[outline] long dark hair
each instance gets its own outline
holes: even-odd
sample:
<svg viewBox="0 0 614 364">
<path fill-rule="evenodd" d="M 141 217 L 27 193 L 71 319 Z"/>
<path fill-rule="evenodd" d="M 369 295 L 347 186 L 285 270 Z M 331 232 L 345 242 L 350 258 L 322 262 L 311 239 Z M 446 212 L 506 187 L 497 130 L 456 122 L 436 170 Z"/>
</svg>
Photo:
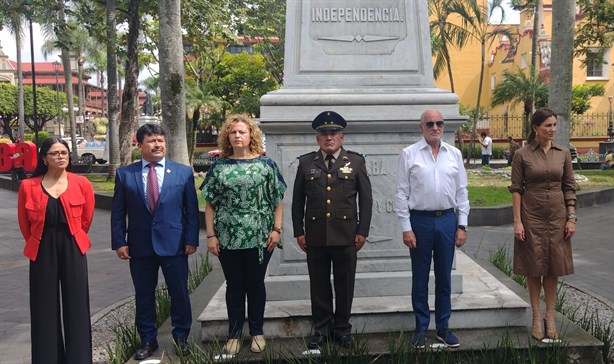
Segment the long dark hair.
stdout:
<svg viewBox="0 0 614 364">
<path fill-rule="evenodd" d="M 47 155 L 47 153 L 51 146 L 57 143 L 60 143 L 66 147 L 67 151 L 70 151 L 70 149 L 67 142 L 58 137 L 52 137 L 42 142 L 38 152 L 37 165 L 31 177 L 35 177 L 46 174 L 48 170 L 48 166 L 44 162 L 43 157 Z M 71 166 L 71 153 L 69 152 L 68 159 L 68 163 L 67 167 Z"/>
<path fill-rule="evenodd" d="M 556 113 L 548 108 L 544 107 L 536 110 L 531 117 L 531 131 L 527 138 L 527 142 L 530 144 L 535 138 L 536 134 L 532 127 L 533 126 L 540 126 L 547 118 L 554 116 L 556 119 L 557 117 Z"/>
</svg>

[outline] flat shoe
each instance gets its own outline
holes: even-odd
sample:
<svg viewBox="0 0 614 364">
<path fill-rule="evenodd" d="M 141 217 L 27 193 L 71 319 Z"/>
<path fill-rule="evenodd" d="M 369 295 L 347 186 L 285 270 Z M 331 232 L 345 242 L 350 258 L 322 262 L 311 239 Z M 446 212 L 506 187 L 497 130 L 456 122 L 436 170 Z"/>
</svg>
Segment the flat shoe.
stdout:
<svg viewBox="0 0 614 364">
<path fill-rule="evenodd" d="M 263 352 L 266 346 L 266 341 L 263 335 L 257 335 L 252 338 L 252 340 L 250 350 L 255 353 L 259 353 Z"/>
<path fill-rule="evenodd" d="M 241 345 L 239 339 L 229 339 L 223 348 L 224 353 L 231 355 L 235 355 L 240 351 L 240 347 Z"/>
</svg>

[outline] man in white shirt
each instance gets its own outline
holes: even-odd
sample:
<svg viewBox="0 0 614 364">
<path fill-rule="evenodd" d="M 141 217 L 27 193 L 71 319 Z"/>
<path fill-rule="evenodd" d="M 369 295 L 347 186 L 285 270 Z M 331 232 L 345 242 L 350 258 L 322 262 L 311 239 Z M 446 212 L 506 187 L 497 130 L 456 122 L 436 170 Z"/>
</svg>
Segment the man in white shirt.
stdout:
<svg viewBox="0 0 614 364">
<path fill-rule="evenodd" d="M 480 135 L 482 137 L 478 141 L 481 145 L 482 162 L 482 166 L 490 166 L 489 164 L 490 158 L 492 154 L 492 139 L 488 136 L 486 132 L 482 131 Z"/>
<path fill-rule="evenodd" d="M 424 349 L 430 318 L 428 302 L 428 286 L 431 258 L 434 263 L 435 285 L 435 317 L 438 340 L 451 347 L 457 347 L 461 344 L 458 339 L 448 328 L 448 323 L 451 313 L 451 270 L 456 247 L 461 247 L 467 239 L 467 225 L 469 210 L 466 173 L 461 152 L 457 148 L 442 141 L 444 126 L 443 115 L 438 111 L 433 109 L 424 111 L 419 122 L 424 138 L 404 149 L 399 156 L 394 210 L 403 229 L 403 242 L 410 250 L 412 269 L 412 304 L 415 315 L 416 329 L 411 345 Z"/>
</svg>

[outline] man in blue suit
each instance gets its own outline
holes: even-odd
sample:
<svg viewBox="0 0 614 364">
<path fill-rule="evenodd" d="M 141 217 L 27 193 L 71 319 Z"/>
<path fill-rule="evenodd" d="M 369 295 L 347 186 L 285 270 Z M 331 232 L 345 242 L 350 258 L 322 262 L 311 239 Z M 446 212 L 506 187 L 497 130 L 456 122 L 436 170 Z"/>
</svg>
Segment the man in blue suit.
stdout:
<svg viewBox="0 0 614 364">
<path fill-rule="evenodd" d="M 165 159 L 166 146 L 164 130 L 157 124 L 145 124 L 137 130 L 137 145 L 142 155 L 142 160 L 117 170 L 111 216 L 112 246 L 120 259 L 129 260 L 131 274 L 135 290 L 136 306 L 136 324 L 141 343 L 135 354 L 135 360 L 146 359 L 158 348 L 155 301 L 155 291 L 158 281 L 158 272 L 161 267 L 171 300 L 171 311 L 172 335 L 180 353 L 186 355 L 188 350 L 187 340 L 192 322 L 191 309 L 187 285 L 188 273 L 188 256 L 196 251 L 198 245 L 199 223 L 199 211 L 192 169 L 184 165 Z"/>
</svg>

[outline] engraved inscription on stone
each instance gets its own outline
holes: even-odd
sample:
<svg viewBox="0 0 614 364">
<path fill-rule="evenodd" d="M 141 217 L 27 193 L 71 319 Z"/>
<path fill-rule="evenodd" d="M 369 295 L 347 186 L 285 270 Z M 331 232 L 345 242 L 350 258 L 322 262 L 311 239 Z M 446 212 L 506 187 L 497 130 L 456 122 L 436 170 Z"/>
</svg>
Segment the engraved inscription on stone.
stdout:
<svg viewBox="0 0 614 364">
<path fill-rule="evenodd" d="M 385 55 L 392 54 L 398 43 L 407 37 L 407 27 L 405 23 L 406 15 L 405 2 L 397 0 L 364 0 L 360 1 L 352 0 L 333 1 L 327 0 L 311 0 L 309 32 L 311 39 L 315 40 L 323 49 L 325 54 L 334 55 Z"/>
</svg>

